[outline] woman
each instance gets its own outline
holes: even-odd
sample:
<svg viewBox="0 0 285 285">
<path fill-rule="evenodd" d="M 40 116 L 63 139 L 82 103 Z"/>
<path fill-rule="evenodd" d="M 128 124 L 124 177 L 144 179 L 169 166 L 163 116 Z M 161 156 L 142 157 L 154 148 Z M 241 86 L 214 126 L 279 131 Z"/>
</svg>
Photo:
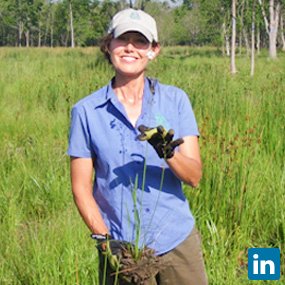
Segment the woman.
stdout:
<svg viewBox="0 0 285 285">
<path fill-rule="evenodd" d="M 160 50 L 155 19 L 141 10 L 126 9 L 116 14 L 111 21 L 108 35 L 104 39 L 101 49 L 114 68 L 115 75 L 108 85 L 78 102 L 73 108 L 68 153 L 71 157 L 71 176 L 74 199 L 83 220 L 97 239 L 103 238 L 107 235 L 115 240 L 135 244 L 141 248 L 145 246 L 152 249 L 163 261 L 164 265 L 151 284 L 205 285 L 207 281 L 201 249 L 200 239 L 188 202 L 183 195 L 181 181 L 196 188 L 201 178 L 202 168 L 198 143 L 198 131 L 194 115 L 187 95 L 176 87 L 164 85 L 155 80 L 145 77 L 145 71 L 149 62 L 159 55 Z M 104 260 L 100 254 L 100 283 L 113 284 L 115 279 L 108 274 L 106 278 L 102 274 Z M 92 179 L 94 169 L 95 173 L 94 183 Z"/>
</svg>

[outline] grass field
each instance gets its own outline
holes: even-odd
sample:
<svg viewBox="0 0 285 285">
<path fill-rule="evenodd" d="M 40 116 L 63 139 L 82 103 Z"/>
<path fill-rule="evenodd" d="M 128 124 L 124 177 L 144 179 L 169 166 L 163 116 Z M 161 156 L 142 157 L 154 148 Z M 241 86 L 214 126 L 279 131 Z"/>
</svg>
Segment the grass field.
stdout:
<svg viewBox="0 0 285 285">
<path fill-rule="evenodd" d="M 237 58 L 238 75 L 232 77 L 229 73 L 229 59 L 222 57 L 215 49 L 164 48 L 161 56 L 149 68 L 149 75 L 159 78 L 161 82 L 176 85 L 185 90 L 190 96 L 201 132 L 200 144 L 204 167 L 203 178 L 198 189 L 184 188 L 203 238 L 204 252 L 210 285 L 227 285 L 254 284 L 247 279 L 247 247 L 279 247 L 281 251 L 282 275 L 280 281 L 274 281 L 276 285 L 285 283 L 285 114 L 285 54 L 280 54 L 278 61 L 268 61 L 266 52 L 257 58 L 255 76 L 250 78 L 250 59 L 243 56 Z M 27 49 L 1 48 L 0 53 L 0 152 L 0 285 L 26 285 L 97 284 L 97 258 L 94 241 L 89 238 L 89 233 L 78 214 L 72 200 L 69 178 L 69 159 L 66 155 L 70 110 L 75 102 L 108 82 L 113 72 L 96 49 Z M 256 284 L 272 284 L 266 281 L 260 281 Z"/>
</svg>

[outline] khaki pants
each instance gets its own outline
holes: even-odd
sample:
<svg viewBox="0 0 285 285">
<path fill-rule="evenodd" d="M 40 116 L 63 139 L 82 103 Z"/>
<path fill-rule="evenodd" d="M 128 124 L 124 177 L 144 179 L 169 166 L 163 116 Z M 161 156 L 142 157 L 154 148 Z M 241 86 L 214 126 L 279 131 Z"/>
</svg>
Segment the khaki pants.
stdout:
<svg viewBox="0 0 285 285">
<path fill-rule="evenodd" d="M 150 280 L 143 285 L 207 285 L 208 283 L 204 263 L 201 246 L 201 239 L 198 231 L 195 227 L 188 238 L 175 248 L 169 252 L 161 256 L 163 264 L 164 264 L 163 268 L 157 275 L 154 279 Z M 105 284 L 103 284 L 103 278 L 102 274 L 104 266 L 104 257 L 99 254 L 99 275 L 100 285 L 109 285 L 114 285 L 114 278 L 110 276 L 110 268 L 107 268 L 106 280 Z M 120 282 L 119 285 L 132 285 Z"/>
</svg>

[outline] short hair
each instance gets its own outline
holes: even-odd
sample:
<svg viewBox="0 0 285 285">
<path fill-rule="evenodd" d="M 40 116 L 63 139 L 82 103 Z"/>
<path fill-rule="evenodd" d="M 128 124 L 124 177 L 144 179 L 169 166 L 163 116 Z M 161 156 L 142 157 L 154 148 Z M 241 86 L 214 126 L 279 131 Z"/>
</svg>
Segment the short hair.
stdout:
<svg viewBox="0 0 285 285">
<path fill-rule="evenodd" d="M 113 35 L 114 34 L 110 33 L 106 35 L 100 40 L 100 46 L 99 44 L 100 50 L 103 54 L 104 56 L 110 64 L 112 64 L 109 52 L 109 49 L 112 38 L 113 40 Z"/>
</svg>

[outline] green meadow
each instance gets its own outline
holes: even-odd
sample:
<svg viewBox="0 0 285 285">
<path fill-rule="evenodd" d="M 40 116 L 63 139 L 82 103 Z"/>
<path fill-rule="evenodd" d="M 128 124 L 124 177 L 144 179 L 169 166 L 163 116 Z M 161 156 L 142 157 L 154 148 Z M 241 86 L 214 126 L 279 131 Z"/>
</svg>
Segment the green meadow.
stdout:
<svg viewBox="0 0 285 285">
<path fill-rule="evenodd" d="M 229 285 L 254 284 L 247 277 L 247 249 L 253 247 L 279 247 L 281 251 L 281 279 L 274 284 L 285 284 L 285 53 L 280 53 L 277 61 L 269 61 L 266 50 L 256 57 L 255 77 L 250 77 L 250 59 L 243 54 L 236 57 L 238 73 L 233 77 L 229 72 L 229 58 L 222 56 L 217 49 L 209 48 L 171 47 L 162 49 L 162 54 L 148 67 L 148 74 L 164 83 L 177 85 L 189 94 L 200 129 L 200 144 L 203 163 L 203 177 L 198 189 L 184 188 L 203 238 L 203 248 L 210 285 Z M 73 284 L 80 285 L 99 284 L 97 274 L 97 255 L 94 241 L 89 238 L 89 231 L 82 221 L 73 202 L 69 178 L 69 158 L 66 154 L 70 114 L 73 103 L 109 82 L 113 72 L 96 48 L 74 49 L 48 49 L 0 48 L 0 55 L 0 250 L 0 285 L 50 285 Z M 255 284 L 273 284 L 269 281 L 259 281 Z M 175 232 L 175 225 L 170 225 L 169 232 Z"/>
</svg>

